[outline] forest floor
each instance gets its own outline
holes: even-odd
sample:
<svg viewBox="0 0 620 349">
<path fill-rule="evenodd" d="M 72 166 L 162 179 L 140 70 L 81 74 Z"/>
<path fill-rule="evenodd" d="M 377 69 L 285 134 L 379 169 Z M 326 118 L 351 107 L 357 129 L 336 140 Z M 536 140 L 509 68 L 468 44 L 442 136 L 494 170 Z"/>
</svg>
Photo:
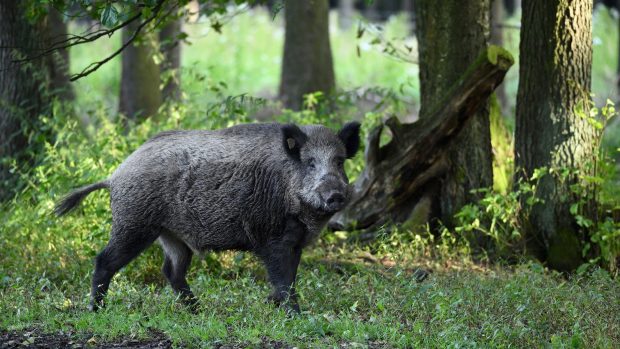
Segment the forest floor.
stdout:
<svg viewBox="0 0 620 349">
<path fill-rule="evenodd" d="M 293 317 L 265 301 L 269 291 L 263 268 L 251 257 L 228 253 L 216 255 L 234 263 L 220 269 L 202 270 L 194 262 L 189 279 L 201 302 L 201 309 L 195 314 L 181 306 L 159 275 L 149 275 L 131 268 L 120 273 L 112 283 L 107 307 L 98 313 L 87 312 L 89 275 L 81 279 L 29 283 L 19 279 L 3 282 L 0 293 L 0 348 L 159 348 L 182 347 L 245 348 L 339 347 L 344 348 L 444 347 L 498 347 L 609 348 L 620 347 L 620 282 L 599 269 L 567 278 L 533 263 L 505 266 L 487 266 L 455 259 L 431 259 L 407 260 L 401 255 L 350 247 L 322 247 L 311 250 L 303 260 L 298 283 L 302 313 Z"/>
</svg>

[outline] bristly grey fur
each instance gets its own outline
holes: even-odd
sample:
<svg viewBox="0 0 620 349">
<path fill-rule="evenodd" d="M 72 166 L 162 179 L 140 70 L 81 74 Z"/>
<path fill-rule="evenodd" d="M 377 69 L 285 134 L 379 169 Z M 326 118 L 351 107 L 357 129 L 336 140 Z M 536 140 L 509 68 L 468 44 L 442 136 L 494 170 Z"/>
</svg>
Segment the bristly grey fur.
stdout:
<svg viewBox="0 0 620 349">
<path fill-rule="evenodd" d="M 60 215 L 67 213 L 92 191 L 103 188 L 110 189 L 113 224 L 110 242 L 97 257 L 93 282 L 91 306 L 95 309 L 99 306 L 114 274 L 158 238 L 166 255 L 163 270 L 173 288 L 194 305 L 195 299 L 184 278 L 193 252 L 234 249 L 252 251 L 264 261 L 276 290 L 271 297 L 279 303 L 290 296 L 290 306 L 297 310 L 293 285 L 302 248 L 315 238 L 331 216 L 345 205 L 349 193 L 347 177 L 342 166 L 344 159 L 352 157 L 359 147 L 359 123 L 349 123 L 337 134 L 322 126 L 306 126 L 274 124 L 248 124 L 215 131 L 169 131 L 156 135 L 131 154 L 107 180 L 78 189 L 60 202 L 54 211 Z"/>
</svg>

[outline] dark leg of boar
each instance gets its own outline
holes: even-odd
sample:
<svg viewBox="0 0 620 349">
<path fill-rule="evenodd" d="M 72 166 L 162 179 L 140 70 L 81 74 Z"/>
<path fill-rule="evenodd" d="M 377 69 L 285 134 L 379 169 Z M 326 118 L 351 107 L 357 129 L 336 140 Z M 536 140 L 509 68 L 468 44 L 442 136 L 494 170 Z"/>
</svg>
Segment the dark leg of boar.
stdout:
<svg viewBox="0 0 620 349">
<path fill-rule="evenodd" d="M 258 253 L 265 265 L 274 289 L 269 299 L 277 304 L 285 306 L 289 310 L 299 313 L 300 311 L 295 290 L 295 284 L 297 271 L 301 256 L 305 233 L 303 226 L 296 219 L 289 219 L 284 235 L 279 238 L 268 243 L 266 247 Z"/>
<path fill-rule="evenodd" d="M 165 258 L 162 271 L 172 288 L 182 301 L 193 311 L 197 310 L 198 303 L 196 298 L 192 292 L 186 280 L 186 274 L 191 262 L 193 252 L 185 243 L 178 239 L 167 234 L 162 234 L 159 239 L 164 250 Z"/>
<path fill-rule="evenodd" d="M 273 293 L 269 296 L 269 300 L 277 304 L 285 307 L 298 313 L 300 312 L 294 285 L 296 278 L 297 269 L 301 255 L 301 248 L 287 248 L 279 247 L 271 253 L 262 257 L 268 272 L 270 281 L 274 288 Z"/>
<path fill-rule="evenodd" d="M 125 266 L 155 241 L 159 235 L 158 231 L 151 229 L 130 229 L 120 228 L 113 225 L 110 240 L 107 245 L 96 258 L 92 284 L 90 310 L 95 312 L 104 305 L 103 300 L 108 289 L 111 280 L 115 273 Z"/>
</svg>

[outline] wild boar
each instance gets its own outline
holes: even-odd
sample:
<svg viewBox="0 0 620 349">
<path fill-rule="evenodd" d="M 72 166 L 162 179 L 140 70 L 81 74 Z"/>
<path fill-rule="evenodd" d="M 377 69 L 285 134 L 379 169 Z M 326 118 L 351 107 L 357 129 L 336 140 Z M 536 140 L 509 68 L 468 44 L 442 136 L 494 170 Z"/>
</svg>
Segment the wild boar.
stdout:
<svg viewBox="0 0 620 349">
<path fill-rule="evenodd" d="M 94 311 L 101 307 L 110 282 L 115 273 L 158 239 L 165 255 L 162 271 L 173 289 L 184 302 L 195 309 L 197 301 L 186 280 L 186 274 L 193 254 L 211 250 L 230 250 L 251 251 L 264 263 L 274 289 L 269 299 L 299 313 L 294 284 L 302 249 L 314 240 L 332 215 L 346 205 L 350 191 L 343 161 L 354 156 L 360 145 L 359 122 L 348 122 L 336 133 L 321 125 L 299 126 L 292 124 L 247 124 L 214 131 L 167 131 L 154 136 L 129 156 L 108 179 L 79 188 L 61 200 L 54 209 L 59 217 L 73 210 L 91 191 L 106 188 L 110 191 L 112 226 L 109 242 L 96 258 L 92 282 L 90 309 Z"/>
</svg>

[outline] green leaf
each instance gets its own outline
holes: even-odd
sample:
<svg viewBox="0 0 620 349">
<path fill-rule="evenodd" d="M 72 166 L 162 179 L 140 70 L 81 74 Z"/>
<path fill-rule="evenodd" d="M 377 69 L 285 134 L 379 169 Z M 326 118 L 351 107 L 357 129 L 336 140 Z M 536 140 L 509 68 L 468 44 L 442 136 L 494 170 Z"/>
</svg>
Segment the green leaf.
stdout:
<svg viewBox="0 0 620 349">
<path fill-rule="evenodd" d="M 211 26 L 216 32 L 220 34 L 222 33 L 221 28 L 222 30 L 222 24 L 217 20 L 211 24 Z"/>
<path fill-rule="evenodd" d="M 362 38 L 363 35 L 365 31 L 365 29 L 361 24 L 361 22 L 358 26 L 357 33 L 357 37 L 358 39 Z"/>
<path fill-rule="evenodd" d="M 547 168 L 545 167 L 542 167 L 535 169 L 533 174 L 531 178 L 531 180 L 536 180 L 541 178 L 548 173 Z"/>
<path fill-rule="evenodd" d="M 579 203 L 575 203 L 570 206 L 570 213 L 574 215 L 576 215 L 578 212 L 579 207 Z"/>
<path fill-rule="evenodd" d="M 119 14 L 116 8 L 111 4 L 107 4 L 101 14 L 100 20 L 103 25 L 107 27 L 113 27 L 118 21 L 118 16 Z"/>
</svg>

